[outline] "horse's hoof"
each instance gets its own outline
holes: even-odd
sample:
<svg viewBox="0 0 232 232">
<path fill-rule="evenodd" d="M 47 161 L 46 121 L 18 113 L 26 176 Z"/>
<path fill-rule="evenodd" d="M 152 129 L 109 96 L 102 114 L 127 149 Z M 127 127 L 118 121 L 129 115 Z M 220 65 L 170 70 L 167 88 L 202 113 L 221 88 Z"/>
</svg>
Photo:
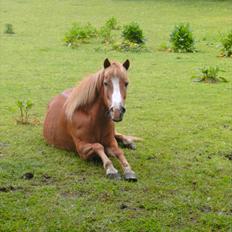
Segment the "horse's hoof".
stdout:
<svg viewBox="0 0 232 232">
<path fill-rule="evenodd" d="M 107 178 L 117 180 L 121 180 L 121 177 L 119 173 L 118 172 L 116 173 L 109 173 L 105 176 L 107 176 Z"/>
<path fill-rule="evenodd" d="M 124 178 L 126 181 L 133 182 L 137 182 L 137 178 L 134 172 L 125 172 L 124 174 Z"/>
<path fill-rule="evenodd" d="M 136 150 L 136 144 L 135 143 L 131 143 L 127 145 L 128 148 L 134 150 Z"/>
</svg>

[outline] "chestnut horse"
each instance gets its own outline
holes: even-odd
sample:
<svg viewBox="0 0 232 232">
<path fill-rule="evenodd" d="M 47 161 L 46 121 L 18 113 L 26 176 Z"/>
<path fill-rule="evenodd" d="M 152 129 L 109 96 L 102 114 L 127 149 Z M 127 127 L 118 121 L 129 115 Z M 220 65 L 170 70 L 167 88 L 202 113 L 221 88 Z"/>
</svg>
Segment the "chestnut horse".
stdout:
<svg viewBox="0 0 232 232">
<path fill-rule="evenodd" d="M 52 144 L 56 147 L 68 150 L 77 151 L 80 157 L 85 160 L 97 155 L 101 158 L 107 177 L 114 179 L 120 179 L 120 175 L 108 156 L 116 156 L 119 160 L 124 172 L 124 178 L 129 181 L 136 181 L 137 179 L 135 174 L 125 157 L 123 152 L 118 145 L 118 141 L 127 147 L 133 149 L 135 148 L 134 142 L 137 138 L 135 137 L 122 135 L 115 132 L 114 122 L 118 122 L 122 120 L 125 112 L 125 102 L 128 83 L 127 71 L 130 64 L 128 59 L 122 64 L 115 62 L 110 63 L 109 59 L 105 59 L 104 64 L 104 68 L 96 73 L 87 77 L 75 88 L 66 90 L 61 94 L 55 96 L 49 104 L 47 113 L 44 124 L 44 136 L 48 144 Z"/>
</svg>

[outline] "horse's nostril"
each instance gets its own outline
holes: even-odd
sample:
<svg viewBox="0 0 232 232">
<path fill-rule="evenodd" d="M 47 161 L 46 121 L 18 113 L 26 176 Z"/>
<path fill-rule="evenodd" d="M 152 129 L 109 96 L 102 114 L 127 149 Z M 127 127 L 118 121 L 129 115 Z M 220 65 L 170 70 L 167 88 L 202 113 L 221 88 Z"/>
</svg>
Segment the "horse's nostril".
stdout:
<svg viewBox="0 0 232 232">
<path fill-rule="evenodd" d="M 124 108 L 122 105 L 121 110 L 121 112 L 124 113 L 126 112 L 125 106 Z"/>
<path fill-rule="evenodd" d="M 109 112 L 113 112 L 113 107 L 110 107 L 109 110 Z"/>
</svg>

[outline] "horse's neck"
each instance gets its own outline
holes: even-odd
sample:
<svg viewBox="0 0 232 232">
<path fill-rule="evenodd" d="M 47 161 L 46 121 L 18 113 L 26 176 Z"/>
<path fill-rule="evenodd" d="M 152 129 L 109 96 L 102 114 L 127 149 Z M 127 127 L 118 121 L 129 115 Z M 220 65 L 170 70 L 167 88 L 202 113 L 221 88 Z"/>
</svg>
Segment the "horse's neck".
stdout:
<svg viewBox="0 0 232 232">
<path fill-rule="evenodd" d="M 114 131 L 114 124 L 109 116 L 107 112 L 107 109 L 104 105 L 101 99 L 96 99 L 96 101 L 90 106 L 86 108 L 85 107 L 85 112 L 88 116 L 89 122 L 87 122 L 92 129 L 94 134 L 99 136 L 99 138 L 106 136 L 111 136 Z"/>
<path fill-rule="evenodd" d="M 104 104 L 101 98 L 99 96 L 95 101 L 91 108 L 91 110 L 90 110 L 98 120 L 109 121 L 109 116 L 107 114 L 107 109 Z"/>
</svg>

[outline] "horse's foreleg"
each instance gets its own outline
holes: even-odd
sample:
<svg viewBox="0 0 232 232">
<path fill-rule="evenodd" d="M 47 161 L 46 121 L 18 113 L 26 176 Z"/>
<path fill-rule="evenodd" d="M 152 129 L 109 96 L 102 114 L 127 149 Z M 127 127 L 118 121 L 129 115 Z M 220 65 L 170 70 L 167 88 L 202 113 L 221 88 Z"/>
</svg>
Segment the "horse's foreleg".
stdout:
<svg viewBox="0 0 232 232">
<path fill-rule="evenodd" d="M 80 141 L 75 141 L 77 151 L 81 158 L 86 160 L 94 156 L 94 155 L 98 155 L 101 159 L 103 163 L 103 166 L 106 171 L 107 178 L 108 177 L 112 179 L 120 179 L 120 175 L 117 170 L 114 167 L 111 160 L 108 158 L 104 151 L 104 147 L 101 144 L 97 143 L 87 143 Z"/>
<path fill-rule="evenodd" d="M 127 160 L 122 150 L 116 146 L 112 146 L 114 147 L 110 147 L 108 150 L 109 153 L 115 155 L 119 160 L 122 167 L 124 171 L 124 176 L 125 180 L 132 181 L 137 181 L 136 175 L 134 171 L 132 170 L 130 165 Z"/>
<path fill-rule="evenodd" d="M 138 141 L 143 140 L 141 139 L 136 137 L 123 135 L 119 133 L 115 132 L 115 138 L 120 145 L 121 143 L 124 147 L 135 150 L 136 148 L 136 144 L 133 142 Z"/>
</svg>

